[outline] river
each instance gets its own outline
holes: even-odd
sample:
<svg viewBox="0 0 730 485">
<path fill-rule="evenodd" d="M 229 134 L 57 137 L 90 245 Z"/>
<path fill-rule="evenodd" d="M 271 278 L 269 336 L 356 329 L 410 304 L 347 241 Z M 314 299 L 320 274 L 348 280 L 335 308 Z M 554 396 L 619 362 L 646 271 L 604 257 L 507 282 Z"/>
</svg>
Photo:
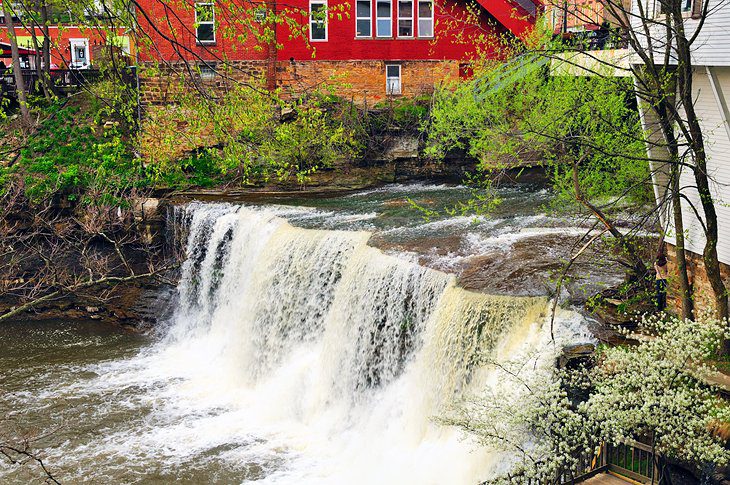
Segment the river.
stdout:
<svg viewBox="0 0 730 485">
<path fill-rule="evenodd" d="M 562 345 L 590 340 L 586 318 L 571 309 L 560 309 L 556 321 L 557 344 L 550 342 L 547 326 L 549 278 L 585 229 L 577 218 L 547 216 L 548 190 L 523 184 L 498 189 L 502 203 L 485 217 L 431 215 L 426 220 L 408 201 L 434 212 L 454 206 L 470 197 L 467 188 L 431 185 L 396 185 L 334 198 L 270 200 L 244 204 L 193 203 L 175 208 L 179 243 L 187 252 L 171 318 L 150 335 L 136 335 L 99 322 L 17 322 L 0 326 L 0 388 L 4 435 L 30 435 L 52 473 L 63 483 L 259 483 L 295 484 L 465 484 L 487 479 L 509 464 L 509 457 L 476 445 L 456 430 L 441 426 L 433 420 L 461 397 L 497 385 L 485 360 L 503 361 L 538 351 L 548 366 Z M 571 294 L 619 280 L 620 274 L 602 270 L 578 272 Z M 40 476 L 34 466 L 15 467 L 0 459 L 1 483 L 26 483 Z"/>
</svg>

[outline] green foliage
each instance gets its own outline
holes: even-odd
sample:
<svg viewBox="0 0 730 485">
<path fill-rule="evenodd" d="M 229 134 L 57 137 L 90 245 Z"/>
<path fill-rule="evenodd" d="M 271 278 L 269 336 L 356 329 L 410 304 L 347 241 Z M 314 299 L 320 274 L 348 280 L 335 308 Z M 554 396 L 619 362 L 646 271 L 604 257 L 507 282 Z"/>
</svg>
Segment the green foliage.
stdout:
<svg viewBox="0 0 730 485">
<path fill-rule="evenodd" d="M 275 180 L 284 181 L 293 178 L 303 185 L 310 175 L 339 161 L 347 161 L 358 155 L 360 146 L 351 131 L 346 129 L 341 119 L 326 109 L 333 99 L 316 95 L 289 103 L 263 91 L 238 85 L 217 100 L 204 100 L 198 92 L 181 94 L 177 105 L 163 107 L 152 111 L 144 122 L 139 141 L 144 158 L 156 183 L 187 183 L 208 185 L 213 183 L 234 180 L 244 184 Z"/>
<path fill-rule="evenodd" d="M 539 58 L 531 59 L 526 57 L 519 63 L 508 64 L 510 71 L 505 73 L 505 67 L 487 67 L 472 80 L 439 89 L 435 95 L 428 127 L 428 144 L 426 153 L 438 159 L 455 149 L 462 149 L 480 161 L 479 169 L 484 175 L 508 167 L 530 164 L 539 164 L 548 166 L 557 195 L 557 207 L 570 207 L 575 203 L 576 195 L 572 177 L 573 165 L 577 163 L 581 190 L 587 199 L 602 202 L 620 198 L 627 203 L 644 203 L 650 199 L 649 169 L 645 154 L 638 114 L 633 102 L 632 87 L 629 79 L 568 76 L 549 76 Z"/>
<path fill-rule="evenodd" d="M 92 188 L 103 192 L 112 192 L 145 184 L 139 164 L 132 155 L 129 144 L 121 132 L 119 121 L 103 124 L 109 113 L 101 110 L 96 103 L 89 103 L 89 99 L 83 96 L 70 101 L 57 101 L 44 108 L 44 113 L 47 117 L 28 138 L 27 142 L 20 152 L 16 162 L 0 173 L 0 179 L 7 183 L 11 177 L 22 178 L 26 194 L 33 202 L 56 195 L 61 195 L 75 201 L 86 191 Z"/>
</svg>

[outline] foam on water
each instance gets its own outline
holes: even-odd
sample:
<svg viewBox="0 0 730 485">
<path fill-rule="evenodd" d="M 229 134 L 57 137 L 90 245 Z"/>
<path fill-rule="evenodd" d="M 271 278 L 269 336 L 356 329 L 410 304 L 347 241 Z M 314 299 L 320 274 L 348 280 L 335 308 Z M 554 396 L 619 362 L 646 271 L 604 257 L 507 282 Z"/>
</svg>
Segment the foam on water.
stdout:
<svg viewBox="0 0 730 485">
<path fill-rule="evenodd" d="M 271 209 L 196 203 L 178 209 L 177 218 L 185 227 L 187 256 L 178 290 L 178 304 L 166 335 L 140 355 L 67 370 L 94 374 L 90 379 L 71 381 L 50 391 L 40 399 L 80 399 L 107 396 L 95 413 L 130 413 L 124 424 L 104 430 L 89 442 L 50 451 L 49 460 L 64 467 L 70 481 L 98 481 L 121 474 L 127 482 L 144 478 L 149 469 L 160 471 L 221 466 L 240 481 L 259 480 L 263 483 L 304 484 L 467 484 L 486 479 L 503 465 L 505 457 L 470 443 L 456 430 L 438 425 L 432 420 L 459 396 L 499 384 L 490 369 L 481 365 L 485 357 L 504 360 L 541 349 L 549 366 L 556 348 L 544 327 L 547 299 L 492 296 L 465 291 L 456 285 L 454 277 L 367 246 L 370 233 L 295 228 Z M 582 317 L 563 310 L 558 315 L 556 333 L 563 342 L 585 339 Z M 97 464 L 93 473 L 71 464 L 78 461 Z"/>
</svg>

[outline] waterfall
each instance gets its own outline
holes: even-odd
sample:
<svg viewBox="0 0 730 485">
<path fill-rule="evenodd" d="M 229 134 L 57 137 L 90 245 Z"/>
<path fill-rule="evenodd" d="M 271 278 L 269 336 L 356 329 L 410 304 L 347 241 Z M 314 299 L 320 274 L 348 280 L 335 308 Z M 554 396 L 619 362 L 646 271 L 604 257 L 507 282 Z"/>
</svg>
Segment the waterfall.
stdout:
<svg viewBox="0 0 730 485">
<path fill-rule="evenodd" d="M 200 400 L 243 410 L 247 432 L 290 457 L 296 465 L 282 465 L 266 476 L 273 483 L 473 483 L 484 479 L 498 466 L 499 456 L 465 442 L 456 431 L 436 425 L 432 419 L 458 397 L 489 383 L 489 361 L 533 348 L 546 338 L 541 326 L 547 307 L 547 299 L 485 295 L 458 288 L 455 277 L 382 252 L 368 245 L 369 232 L 304 229 L 292 226 L 273 209 L 221 204 L 194 203 L 176 208 L 176 217 L 185 228 L 187 258 L 182 266 L 175 314 L 160 347 L 167 363 L 195 386 Z"/>
</svg>

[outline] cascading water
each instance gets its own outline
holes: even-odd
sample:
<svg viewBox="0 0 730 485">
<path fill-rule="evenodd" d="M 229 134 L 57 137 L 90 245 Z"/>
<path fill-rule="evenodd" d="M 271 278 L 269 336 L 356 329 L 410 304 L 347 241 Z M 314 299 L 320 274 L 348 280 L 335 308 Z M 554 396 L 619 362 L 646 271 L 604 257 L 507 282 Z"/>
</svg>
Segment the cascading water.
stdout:
<svg viewBox="0 0 730 485">
<path fill-rule="evenodd" d="M 96 323 L 0 326 L 0 338 L 6 344 L 0 356 L 0 412 L 49 434 L 36 445 L 43 449 L 44 461 L 64 483 L 246 483 L 255 481 L 270 484 L 475 484 L 504 469 L 510 458 L 476 445 L 457 430 L 435 422 L 459 398 L 488 389 L 508 391 L 491 364 L 538 353 L 547 369 L 562 343 L 552 344 L 544 324 L 548 305 L 544 297 L 495 296 L 463 290 L 453 275 L 418 265 L 415 249 L 451 244 L 438 258 L 467 258 L 473 246 L 469 219 L 455 218 L 424 224 L 387 196 L 390 189 L 356 198 L 339 199 L 321 204 L 366 202 L 353 212 L 294 207 L 193 203 L 175 208 L 176 242 L 186 252 L 173 315 L 159 336 L 128 335 Z M 508 244 L 527 226 L 546 232 L 544 217 L 532 213 L 481 221 L 478 229 L 489 250 L 498 245 L 504 258 L 514 257 Z M 561 309 L 556 319 L 556 337 L 570 343 L 583 340 L 584 319 L 578 314 Z M 28 483 L 23 471 L 0 460 L 0 483 Z M 509 206 L 534 211 L 534 194 L 519 195 Z M 452 188 L 426 194 L 450 197 Z M 380 240 L 391 254 L 372 247 Z M 465 243 L 449 239 L 457 230 Z"/>
<path fill-rule="evenodd" d="M 245 407 L 253 429 L 260 428 L 260 439 L 279 443 L 298 458 L 265 477 L 275 483 L 473 483 L 488 476 L 496 457 L 460 441 L 457 432 L 434 425 L 432 418 L 461 394 L 485 384 L 484 359 L 536 346 L 545 337 L 540 327 L 546 308 L 546 299 L 482 295 L 457 288 L 454 277 L 383 253 L 367 245 L 369 232 L 328 231 L 296 228 L 266 209 L 226 205 L 194 203 L 178 209 L 187 229 L 187 255 L 179 288 L 179 306 L 160 352 L 195 385 L 215 394 L 225 393 L 228 405 Z"/>
</svg>

